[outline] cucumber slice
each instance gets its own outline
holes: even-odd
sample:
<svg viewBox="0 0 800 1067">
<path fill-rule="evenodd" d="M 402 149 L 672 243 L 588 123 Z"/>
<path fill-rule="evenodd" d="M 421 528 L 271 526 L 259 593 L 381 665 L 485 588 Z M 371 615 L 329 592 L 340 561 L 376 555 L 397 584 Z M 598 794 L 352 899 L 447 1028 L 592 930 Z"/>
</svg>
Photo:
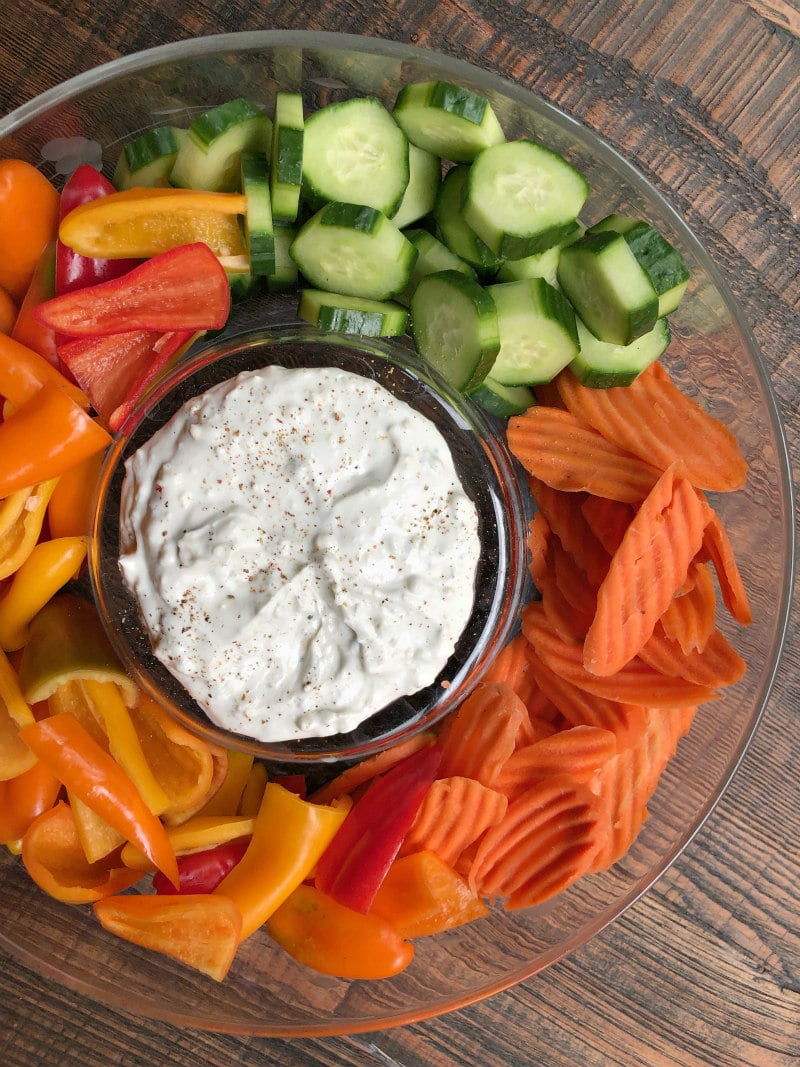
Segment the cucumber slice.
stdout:
<svg viewBox="0 0 800 1067">
<path fill-rule="evenodd" d="M 584 385 L 593 388 L 607 388 L 630 385 L 640 373 L 663 354 L 670 342 L 670 331 L 666 318 L 659 318 L 652 330 L 625 346 L 611 344 L 597 339 L 581 320 L 577 320 L 578 335 L 581 347 L 579 352 L 569 367 Z"/>
<path fill-rule="evenodd" d="M 305 288 L 301 293 L 298 312 L 299 316 L 322 330 L 367 336 L 399 336 L 405 332 L 409 315 L 406 309 L 393 301 L 381 301 Z"/>
<path fill-rule="evenodd" d="M 393 112 L 395 118 L 412 143 L 433 154 L 453 162 L 468 163 L 484 148 L 505 141 L 505 135 L 492 107 L 487 98 L 468 89 L 442 81 L 431 81 L 406 85 L 399 92 Z"/>
<path fill-rule="evenodd" d="M 612 231 L 588 233 L 561 251 L 558 268 L 558 282 L 579 316 L 597 338 L 613 344 L 627 345 L 652 329 L 659 315 L 659 299 L 653 284 L 627 243 L 626 236 Z"/>
<path fill-rule="evenodd" d="M 392 218 L 398 227 L 403 228 L 431 213 L 435 204 L 442 176 L 440 158 L 409 143 L 409 182 L 399 206 Z"/>
<path fill-rule="evenodd" d="M 302 273 L 312 286 L 328 291 L 385 301 L 407 285 L 417 253 L 415 247 L 387 217 L 375 208 L 350 203 L 334 202 L 328 204 L 308 220 L 299 230 L 290 248 L 290 254 Z"/>
<path fill-rule="evenodd" d="M 418 352 L 456 389 L 467 392 L 478 387 L 491 370 L 499 348 L 498 315 L 492 298 L 478 282 L 458 271 L 446 270 L 422 277 L 411 300 L 411 331 Z"/>
<path fill-rule="evenodd" d="M 290 253 L 290 247 L 297 234 L 297 228 L 293 225 L 282 223 L 274 223 L 275 265 L 274 272 L 268 276 L 267 281 L 269 292 L 285 292 L 296 288 L 298 281 L 298 272 L 297 267 Z"/>
<path fill-rule="evenodd" d="M 548 382 L 578 355 L 579 345 L 574 311 L 563 295 L 541 277 L 492 285 L 487 288 L 497 307 L 500 347 L 491 376 L 503 385 L 533 385 Z"/>
<path fill-rule="evenodd" d="M 503 262 L 471 228 L 465 220 L 462 207 L 469 175 L 469 166 L 461 165 L 450 169 L 442 181 L 434 208 L 434 218 L 438 236 L 451 251 L 473 268 L 481 278 L 495 273 Z"/>
<path fill-rule="evenodd" d="M 181 187 L 214 191 L 235 191 L 239 188 L 241 152 L 246 150 L 267 151 L 271 137 L 271 121 L 251 100 L 237 99 L 211 109 L 194 120 L 178 153 L 171 175 L 172 184 Z"/>
<path fill-rule="evenodd" d="M 303 196 L 313 209 L 318 209 L 326 202 L 334 201 L 356 203 L 375 208 L 388 216 L 393 215 L 401 201 L 409 181 L 408 141 L 405 135 L 381 102 L 374 97 L 362 97 L 328 105 L 315 112 L 305 123 L 303 157 Z"/>
<path fill-rule="evenodd" d="M 292 222 L 297 218 L 301 192 L 303 165 L 304 119 L 302 94 L 279 91 L 276 96 L 272 136 L 270 189 L 273 219 Z"/>
<path fill-rule="evenodd" d="M 229 262 L 224 265 L 225 272 L 230 286 L 232 302 L 238 303 L 248 298 L 253 292 L 256 287 L 256 280 L 251 270 L 247 257 L 229 257 Z"/>
<path fill-rule="evenodd" d="M 113 175 L 113 184 L 120 191 L 136 187 L 167 187 L 170 183 L 170 176 L 180 147 L 188 132 L 177 127 L 165 126 L 146 131 L 124 145 Z"/>
<path fill-rule="evenodd" d="M 585 227 L 580 221 L 577 230 L 562 243 L 542 252 L 519 259 L 512 259 L 505 261 L 500 267 L 496 279 L 501 282 L 510 282 L 535 277 L 542 277 L 552 285 L 557 285 L 557 270 L 562 248 L 580 238 L 586 231 Z"/>
<path fill-rule="evenodd" d="M 522 414 L 535 404 L 536 400 L 534 392 L 526 386 L 506 386 L 496 380 L 489 374 L 480 386 L 470 394 L 470 398 L 490 414 L 503 419 Z"/>
<path fill-rule="evenodd" d="M 470 169 L 463 208 L 465 221 L 500 258 L 517 259 L 543 251 L 563 241 L 578 228 L 577 218 L 588 196 L 589 186 L 585 178 L 558 154 L 531 140 L 517 140 L 490 147 L 477 155 Z"/>
<path fill-rule="evenodd" d="M 256 278 L 273 274 L 275 270 L 275 245 L 270 193 L 269 164 L 265 153 L 244 151 L 240 158 L 242 189 L 246 197 L 245 230 L 252 274 Z"/>
<path fill-rule="evenodd" d="M 623 234 L 636 259 L 649 276 L 659 298 L 658 315 L 662 317 L 673 312 L 679 305 L 690 279 L 690 272 L 681 254 L 656 229 L 646 222 L 614 213 L 591 227 L 589 233 L 610 231 Z"/>
<path fill-rule="evenodd" d="M 447 270 L 456 270 L 472 278 L 476 277 L 474 269 L 453 253 L 440 241 L 426 230 L 412 228 L 404 231 L 406 237 L 417 249 L 417 259 L 412 269 L 408 285 L 394 297 L 401 304 L 409 305 L 414 291 L 422 278 L 429 274 Z"/>
</svg>

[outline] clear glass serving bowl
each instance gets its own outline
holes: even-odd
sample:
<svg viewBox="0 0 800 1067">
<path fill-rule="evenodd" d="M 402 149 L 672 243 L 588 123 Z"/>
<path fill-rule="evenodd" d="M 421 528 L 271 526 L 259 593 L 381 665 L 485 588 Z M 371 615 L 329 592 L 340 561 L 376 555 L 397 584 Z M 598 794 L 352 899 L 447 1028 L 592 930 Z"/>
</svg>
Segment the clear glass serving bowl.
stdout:
<svg viewBox="0 0 800 1067">
<path fill-rule="evenodd" d="M 707 817 L 734 773 L 764 709 L 782 650 L 793 570 L 793 512 L 786 449 L 770 387 L 751 334 L 723 278 L 689 229 L 643 177 L 599 138 L 527 90 L 454 59 L 388 41 L 301 32 L 265 32 L 200 38 L 126 57 L 71 80 L 17 110 L 0 123 L 0 156 L 23 156 L 54 176 L 69 172 L 76 160 L 100 157 L 109 173 L 125 140 L 138 131 L 168 122 L 183 126 L 206 107 L 237 97 L 250 97 L 270 109 L 276 89 L 302 90 L 309 110 L 354 95 L 375 94 L 391 106 L 403 83 L 440 78 L 471 87 L 489 96 L 509 137 L 533 136 L 565 156 L 585 174 L 593 187 L 584 215 L 588 223 L 614 211 L 646 218 L 683 252 L 694 277 L 688 295 L 671 320 L 673 341 L 666 361 L 677 380 L 736 432 L 751 468 L 746 488 L 714 501 L 730 533 L 753 606 L 755 622 L 745 631 L 731 627 L 731 637 L 749 665 L 746 677 L 719 700 L 703 706 L 649 805 L 649 818 L 630 852 L 611 871 L 585 878 L 541 908 L 509 914 L 497 909 L 485 920 L 418 942 L 413 964 L 399 976 L 375 983 L 323 977 L 292 962 L 259 933 L 244 943 L 226 981 L 220 985 L 103 933 L 88 909 L 65 906 L 45 898 L 32 887 L 19 860 L 4 851 L 0 861 L 0 945 L 28 965 L 101 1002 L 176 1024 L 247 1034 L 298 1036 L 376 1030 L 449 1011 L 492 994 L 540 971 L 582 945 L 635 901 L 673 862 Z"/>
</svg>

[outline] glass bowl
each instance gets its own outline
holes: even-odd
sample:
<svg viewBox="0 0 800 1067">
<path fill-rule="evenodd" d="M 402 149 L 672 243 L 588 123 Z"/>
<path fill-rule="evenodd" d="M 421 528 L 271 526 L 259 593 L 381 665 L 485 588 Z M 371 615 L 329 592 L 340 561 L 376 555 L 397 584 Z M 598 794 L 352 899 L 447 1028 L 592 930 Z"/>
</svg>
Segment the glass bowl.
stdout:
<svg viewBox="0 0 800 1067">
<path fill-rule="evenodd" d="M 583 216 L 589 224 L 614 211 L 646 218 L 680 249 L 693 273 L 690 291 L 671 321 L 673 340 L 666 361 L 674 378 L 736 432 L 751 469 L 746 488 L 713 501 L 731 536 L 755 614 L 753 625 L 730 635 L 749 666 L 745 678 L 721 698 L 702 707 L 648 806 L 650 815 L 630 852 L 609 871 L 583 879 L 541 908 L 507 914 L 496 908 L 487 919 L 418 942 L 414 963 L 397 977 L 375 983 L 323 977 L 295 964 L 258 933 L 245 942 L 226 981 L 219 985 L 103 933 L 89 910 L 60 905 L 34 891 L 18 859 L 4 852 L 0 861 L 0 945 L 36 970 L 110 1006 L 177 1024 L 244 1034 L 290 1037 L 377 1030 L 459 1008 L 534 975 L 581 946 L 626 909 L 672 864 L 713 808 L 734 773 L 763 712 L 780 657 L 787 619 L 793 566 L 793 509 L 785 445 L 770 387 L 751 334 L 723 278 L 690 230 L 645 179 L 597 136 L 527 90 L 454 59 L 388 41 L 304 32 L 266 32 L 207 37 L 162 47 L 122 59 L 75 78 L 17 110 L 0 123 L 0 154 L 25 157 L 56 177 L 92 153 L 110 171 L 125 140 L 138 131 L 170 121 L 181 125 L 211 105 L 244 95 L 269 107 L 277 89 L 302 90 L 309 110 L 352 95 L 373 94 L 391 105 L 403 83 L 433 79 L 454 81 L 488 95 L 509 137 L 533 136 L 568 158 L 589 180 L 592 191 Z"/>
<path fill-rule="evenodd" d="M 435 724 L 472 691 L 515 627 L 526 579 L 525 543 L 526 527 L 522 486 L 497 429 L 476 407 L 453 390 L 402 343 L 323 333 L 311 327 L 286 326 L 252 331 L 219 340 L 178 364 L 129 418 L 109 450 L 100 477 L 90 541 L 89 568 L 96 603 L 113 646 L 135 681 L 187 728 L 210 741 L 298 771 L 317 763 L 360 760 Z M 150 637 L 137 609 L 137 601 L 120 572 L 120 505 L 127 460 L 189 401 L 241 373 L 271 366 L 290 369 L 335 367 L 375 382 L 430 421 L 439 431 L 448 445 L 462 488 L 476 507 L 480 548 L 472 610 L 452 654 L 431 683 L 420 691 L 403 695 L 346 733 L 289 740 L 260 741 L 215 724 L 175 677 L 153 653 Z"/>
</svg>

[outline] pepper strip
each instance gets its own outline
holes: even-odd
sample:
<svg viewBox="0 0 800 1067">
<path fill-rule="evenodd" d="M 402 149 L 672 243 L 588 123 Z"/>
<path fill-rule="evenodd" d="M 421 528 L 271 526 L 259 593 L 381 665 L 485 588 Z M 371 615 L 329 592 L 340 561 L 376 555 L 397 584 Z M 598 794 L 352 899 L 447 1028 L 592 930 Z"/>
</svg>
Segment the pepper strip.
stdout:
<svg viewBox="0 0 800 1067">
<path fill-rule="evenodd" d="M 308 876 L 344 821 L 347 809 L 312 804 L 274 783 L 267 783 L 256 821 L 250 845 L 242 859 L 214 891 L 234 901 L 243 918 L 242 941 L 258 929 Z"/>
<path fill-rule="evenodd" d="M 11 780 L 28 771 L 35 764 L 35 756 L 19 737 L 19 728 L 34 722 L 34 715 L 23 696 L 15 670 L 4 653 L 0 652 L 0 782 Z"/>
<path fill-rule="evenodd" d="M 44 387 L 48 386 L 62 389 L 80 408 L 88 409 L 89 401 L 85 393 L 76 385 L 72 383 L 48 360 L 32 348 L 10 336 L 0 334 L 0 394 L 16 408 L 22 406 Z"/>
<path fill-rule="evenodd" d="M 8 651 L 20 650 L 27 642 L 30 622 L 61 588 L 78 573 L 87 553 L 88 537 L 60 538 L 42 542 L 35 546 L 27 559 L 17 571 L 9 588 L 0 602 L 0 647 Z"/>
<path fill-rule="evenodd" d="M 73 793 L 128 840 L 136 844 L 154 865 L 165 874 L 174 885 L 180 884 L 175 854 L 163 825 L 147 806 L 130 778 L 115 761 L 89 734 L 72 714 L 63 713 L 21 728 L 20 735 L 33 751 Z"/>
<path fill-rule="evenodd" d="M 167 834 L 177 856 L 208 850 L 238 840 L 251 837 L 255 826 L 255 818 L 243 816 L 230 816 L 222 817 L 197 815 L 178 826 L 167 829 Z M 142 852 L 129 842 L 122 849 L 121 858 L 124 865 L 143 871 L 152 871 L 152 866 Z"/>
<path fill-rule="evenodd" d="M 0 498 L 59 475 L 110 444 L 112 438 L 60 387 L 46 384 L 0 425 Z"/>
<path fill-rule="evenodd" d="M 91 524 L 92 504 L 104 457 L 103 452 L 97 452 L 60 476 L 47 506 L 47 520 L 51 537 L 75 536 L 87 534 Z"/>
<path fill-rule="evenodd" d="M 39 539 L 48 507 L 59 479 L 51 479 L 13 494 L 0 503 L 0 580 L 9 577 L 25 562 Z"/>
<path fill-rule="evenodd" d="M 39 815 L 53 807 L 62 788 L 61 783 L 47 766 L 34 758 L 34 763 L 29 769 L 11 780 L 0 782 L 0 843 L 17 853 L 21 848 L 21 841 L 28 828 Z"/>
</svg>

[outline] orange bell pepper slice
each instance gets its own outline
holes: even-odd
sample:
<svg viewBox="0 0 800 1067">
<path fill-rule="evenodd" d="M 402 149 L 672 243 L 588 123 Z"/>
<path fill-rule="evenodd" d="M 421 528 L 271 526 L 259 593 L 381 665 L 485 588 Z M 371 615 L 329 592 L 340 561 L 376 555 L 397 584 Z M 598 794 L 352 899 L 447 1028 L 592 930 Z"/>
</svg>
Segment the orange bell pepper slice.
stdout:
<svg viewBox="0 0 800 1067">
<path fill-rule="evenodd" d="M 153 864 L 166 875 L 173 884 L 178 885 L 178 872 L 175 854 L 163 825 L 149 809 L 131 780 L 109 753 L 103 749 L 72 714 L 63 712 L 22 728 L 19 735 L 33 751 L 74 794 L 128 840 L 137 845 Z"/>
<path fill-rule="evenodd" d="M 56 805 L 36 818 L 24 834 L 22 846 L 22 858 L 29 875 L 38 886 L 55 899 L 70 903 L 87 903 L 120 892 L 134 884 L 141 877 L 140 873 L 114 864 L 113 859 L 91 863 L 87 861 L 69 805 L 60 800 Z"/>
<path fill-rule="evenodd" d="M 426 850 L 404 856 L 394 861 L 376 895 L 370 912 L 384 918 L 405 938 L 414 938 L 431 935 L 488 916 L 489 908 L 457 873 L 433 851 Z"/>
<path fill-rule="evenodd" d="M 409 965 L 414 955 L 414 945 L 405 939 L 385 920 L 374 914 L 356 912 L 340 904 L 313 886 L 302 883 L 267 921 L 267 932 L 295 960 L 322 973 L 350 979 L 377 979 L 390 977 L 401 972 Z"/>
<path fill-rule="evenodd" d="M 61 475 L 56 484 L 47 506 L 47 517 L 50 534 L 52 538 L 86 535 L 90 529 L 94 496 L 104 458 L 104 452 L 97 452 Z"/>
<path fill-rule="evenodd" d="M 0 285 L 17 302 L 22 300 L 42 251 L 55 234 L 58 225 L 59 195 L 55 188 L 41 172 L 27 162 L 17 159 L 0 160 Z"/>
<path fill-rule="evenodd" d="M 0 288 L 0 333 L 10 335 L 13 329 L 17 316 L 18 310 L 14 301 L 4 289 Z"/>
<path fill-rule="evenodd" d="M 22 774 L 8 781 L 0 782 L 0 843 L 14 847 L 22 839 L 29 827 L 39 815 L 51 809 L 55 803 L 62 788 L 61 783 L 43 762 L 36 760 L 30 768 Z"/>
<path fill-rule="evenodd" d="M 34 714 L 24 697 L 16 671 L 6 655 L 0 650 L 0 783 L 14 779 L 31 768 L 35 762 L 35 756 L 19 736 L 19 728 L 34 722 Z"/>
<path fill-rule="evenodd" d="M 45 248 L 34 271 L 33 276 L 20 306 L 11 334 L 14 339 L 37 353 L 56 368 L 60 366 L 57 351 L 57 338 L 54 330 L 39 323 L 35 315 L 36 307 L 55 294 L 55 258 L 56 242 L 54 238 Z"/>
<path fill-rule="evenodd" d="M 40 353 L 14 337 L 0 334 L 0 394 L 17 408 L 24 404 L 43 388 L 47 386 L 60 388 L 81 408 L 88 409 L 89 401 L 85 393 L 76 385 L 71 382 L 44 357 Z"/>
<path fill-rule="evenodd" d="M 232 902 L 222 897 L 208 894 L 185 895 L 136 895 L 107 897 L 94 904 L 94 912 L 103 928 L 135 944 L 166 955 L 218 981 L 222 981 L 229 971 L 240 941 L 241 917 Z"/>
<path fill-rule="evenodd" d="M 39 390 L 0 425 L 0 498 L 6 497 L 19 490 L 60 475 L 89 456 L 106 448 L 111 442 L 111 436 L 100 426 L 60 387 L 48 385 Z"/>
</svg>

